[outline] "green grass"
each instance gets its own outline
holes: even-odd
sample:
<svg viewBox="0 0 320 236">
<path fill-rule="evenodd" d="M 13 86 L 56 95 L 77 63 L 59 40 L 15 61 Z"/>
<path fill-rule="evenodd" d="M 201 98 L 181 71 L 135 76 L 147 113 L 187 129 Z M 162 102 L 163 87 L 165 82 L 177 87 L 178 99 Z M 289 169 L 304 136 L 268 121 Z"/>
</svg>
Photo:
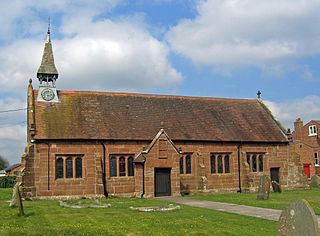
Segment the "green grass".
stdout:
<svg viewBox="0 0 320 236">
<path fill-rule="evenodd" d="M 307 200 L 317 215 L 320 215 L 320 187 L 319 187 L 308 190 L 301 190 L 283 191 L 282 193 L 278 193 L 270 192 L 269 199 L 267 200 L 257 200 L 257 193 L 246 193 L 224 194 L 200 195 L 191 195 L 187 197 L 196 199 L 212 201 L 230 203 L 260 207 L 265 208 L 279 209 L 282 210 L 290 203 L 299 199 L 303 199 Z"/>
<path fill-rule="evenodd" d="M 78 209 L 64 208 L 60 206 L 58 201 L 37 200 L 35 201 L 23 201 L 25 217 L 18 217 L 18 207 L 10 208 L 7 201 L 11 198 L 11 189 L 0 189 L 0 235 L 126 235 L 132 233 L 136 235 L 275 235 L 277 224 L 276 222 L 262 219 L 215 211 L 207 209 L 192 207 L 181 205 L 181 210 L 162 212 L 141 212 L 128 209 L 131 206 L 156 206 L 169 204 L 168 202 L 156 200 L 139 199 L 131 198 L 126 199 L 120 198 L 111 198 L 103 200 L 103 203 L 109 203 L 113 206 L 110 208 L 88 208 Z"/>
</svg>

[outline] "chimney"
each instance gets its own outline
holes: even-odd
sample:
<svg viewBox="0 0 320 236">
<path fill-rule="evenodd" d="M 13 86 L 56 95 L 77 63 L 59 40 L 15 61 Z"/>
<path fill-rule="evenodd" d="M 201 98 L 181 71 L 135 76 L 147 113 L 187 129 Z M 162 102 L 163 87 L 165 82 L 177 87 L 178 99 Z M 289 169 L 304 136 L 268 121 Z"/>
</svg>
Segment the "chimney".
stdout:
<svg viewBox="0 0 320 236">
<path fill-rule="evenodd" d="M 294 121 L 294 126 L 293 139 L 296 140 L 301 138 L 302 136 L 303 120 L 302 122 L 301 118 L 297 118 L 295 122 Z"/>
</svg>

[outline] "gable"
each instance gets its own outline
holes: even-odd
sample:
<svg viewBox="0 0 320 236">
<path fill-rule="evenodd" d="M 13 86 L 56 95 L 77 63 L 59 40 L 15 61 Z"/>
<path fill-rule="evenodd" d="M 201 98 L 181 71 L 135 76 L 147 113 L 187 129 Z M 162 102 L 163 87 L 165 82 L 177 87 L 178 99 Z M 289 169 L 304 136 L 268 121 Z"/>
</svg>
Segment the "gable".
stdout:
<svg viewBox="0 0 320 236">
<path fill-rule="evenodd" d="M 48 103 L 35 101 L 36 139 L 98 139 L 121 140 L 152 140 L 155 134 L 163 127 L 172 140 L 211 141 L 241 141 L 264 142 L 287 142 L 286 138 L 268 111 L 262 107 L 258 100 L 203 98 L 172 96 L 89 92 L 77 92 L 59 91 L 58 95 L 60 99 L 60 103 Z"/>
</svg>

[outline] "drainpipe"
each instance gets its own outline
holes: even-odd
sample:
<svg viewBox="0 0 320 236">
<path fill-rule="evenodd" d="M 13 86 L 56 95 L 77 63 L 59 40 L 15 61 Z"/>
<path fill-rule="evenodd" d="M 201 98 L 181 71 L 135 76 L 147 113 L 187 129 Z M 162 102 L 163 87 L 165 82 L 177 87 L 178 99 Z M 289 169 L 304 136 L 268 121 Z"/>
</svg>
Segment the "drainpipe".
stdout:
<svg viewBox="0 0 320 236">
<path fill-rule="evenodd" d="M 49 142 L 47 143 L 46 141 L 45 143 L 48 147 L 47 155 L 48 169 L 47 176 L 48 174 L 47 186 L 47 190 L 50 190 L 50 146 Z"/>
<path fill-rule="evenodd" d="M 145 191 L 145 158 L 142 164 L 143 172 L 143 177 L 142 175 L 143 181 L 142 179 L 143 187 L 143 191 L 141 197 L 142 199 L 144 197 Z"/>
<path fill-rule="evenodd" d="M 242 192 L 241 187 L 241 174 L 240 163 L 241 165 L 240 160 L 240 153 L 241 143 L 237 145 L 239 146 L 237 148 L 238 154 L 238 168 L 239 182 L 239 190 L 237 192 L 241 193 Z"/>
<path fill-rule="evenodd" d="M 102 172 L 103 180 L 102 179 L 103 183 L 104 193 L 105 197 L 108 197 L 108 193 L 106 187 L 106 148 L 104 142 L 100 143 L 102 144 L 103 150 L 103 168 Z"/>
</svg>

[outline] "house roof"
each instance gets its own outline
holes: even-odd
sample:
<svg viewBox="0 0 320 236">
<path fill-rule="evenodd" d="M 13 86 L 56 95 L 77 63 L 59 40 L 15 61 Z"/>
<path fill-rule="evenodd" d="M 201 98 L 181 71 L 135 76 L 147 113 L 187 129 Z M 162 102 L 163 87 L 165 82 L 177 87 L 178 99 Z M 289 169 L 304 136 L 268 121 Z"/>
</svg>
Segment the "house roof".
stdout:
<svg viewBox="0 0 320 236">
<path fill-rule="evenodd" d="M 34 139 L 85 139 L 138 140 L 152 140 L 159 130 L 163 128 L 172 140 L 217 141 L 241 141 L 264 142 L 287 142 L 287 138 L 281 130 L 271 114 L 259 100 L 243 99 L 231 99 L 154 95 L 120 93 L 67 91 L 58 91 L 59 103 L 54 103 L 35 101 L 36 134 Z M 39 90 L 34 90 L 36 98 Z"/>
<path fill-rule="evenodd" d="M 14 169 L 22 165 L 20 164 L 22 163 L 18 163 L 11 165 L 3 170 L 7 171 L 6 172 L 12 171 Z"/>
</svg>

